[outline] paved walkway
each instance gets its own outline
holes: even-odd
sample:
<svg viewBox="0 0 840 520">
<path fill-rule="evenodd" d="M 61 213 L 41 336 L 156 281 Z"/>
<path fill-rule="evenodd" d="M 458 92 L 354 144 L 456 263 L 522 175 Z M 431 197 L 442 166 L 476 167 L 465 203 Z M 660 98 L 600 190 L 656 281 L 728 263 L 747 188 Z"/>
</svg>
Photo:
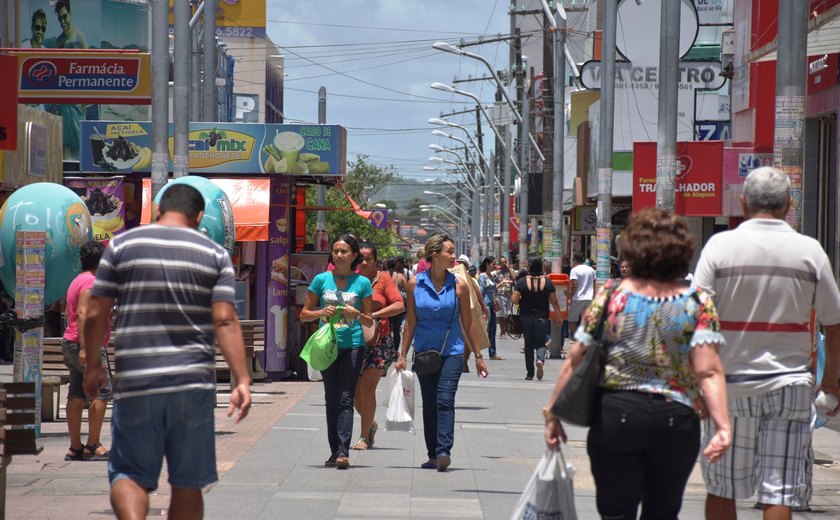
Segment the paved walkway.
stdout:
<svg viewBox="0 0 840 520">
<path fill-rule="evenodd" d="M 374 449 L 351 453 L 351 470 L 340 471 L 322 466 L 329 453 L 325 431 L 323 391 L 320 383 L 255 383 L 254 404 L 250 417 L 238 427 L 223 415 L 226 397 L 222 392 L 217 413 L 217 446 L 220 481 L 206 491 L 206 519 L 344 518 L 508 518 L 520 494 L 544 450 L 540 409 L 545 404 L 561 361 L 549 360 L 544 381 L 524 381 L 524 361 L 517 342 L 503 340 L 498 347 L 505 361 L 488 361 L 492 377 L 479 381 L 473 373 L 462 376 L 456 403 L 456 431 L 450 471 L 443 473 L 418 468 L 426 459 L 420 420 L 416 434 L 379 431 Z M 39 457 L 17 456 L 9 468 L 7 506 L 8 518 L 56 519 L 102 517 L 110 516 L 106 462 L 63 462 L 68 443 L 64 421 L 44 425 L 44 452 Z M 840 518 L 840 459 L 840 434 L 823 428 L 815 434 L 814 508 L 822 513 L 802 514 L 796 518 L 813 519 Z M 570 443 L 563 449 L 568 461 L 578 469 L 575 483 L 577 511 L 580 519 L 597 518 L 592 480 L 585 451 L 585 428 L 569 428 Z M 681 519 L 703 519 L 704 486 L 696 468 L 686 491 Z M 169 498 L 164 474 L 159 490 L 152 496 L 150 518 L 164 515 Z M 761 518 L 750 502 L 739 503 L 740 519 Z M 382 424 L 385 408 L 380 405 L 376 414 Z M 380 402 L 385 384 L 380 385 Z"/>
</svg>

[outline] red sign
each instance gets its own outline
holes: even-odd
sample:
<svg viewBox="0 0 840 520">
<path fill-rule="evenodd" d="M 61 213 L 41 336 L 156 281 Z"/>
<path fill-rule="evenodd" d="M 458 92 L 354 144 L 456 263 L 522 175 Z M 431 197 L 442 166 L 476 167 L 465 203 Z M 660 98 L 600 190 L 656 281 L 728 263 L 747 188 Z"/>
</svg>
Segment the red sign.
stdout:
<svg viewBox="0 0 840 520">
<path fill-rule="evenodd" d="M 807 93 L 812 93 L 838 86 L 838 54 L 824 54 L 822 55 L 809 57 Z"/>
<path fill-rule="evenodd" d="M 35 52 L 19 52 L 18 57 L 20 64 L 20 80 L 18 84 L 18 98 L 21 103 L 86 103 L 91 102 L 117 104 L 151 104 L 151 86 L 150 57 L 149 53 L 97 51 L 78 51 L 57 53 Z"/>
<path fill-rule="evenodd" d="M 722 203 L 722 187 L 723 141 L 677 142 L 677 157 L 678 169 L 676 183 L 676 195 L 675 208 L 677 214 L 685 216 L 720 216 Z M 656 205 L 656 165 L 657 143 L 635 142 L 634 147 L 633 172 L 633 212 Z"/>
<path fill-rule="evenodd" d="M 0 98 L 0 150 L 17 150 L 18 113 L 18 102 L 16 94 L 16 83 L 17 77 L 8 71 L 16 70 L 17 64 L 17 57 L 10 55 L 0 55 L 0 70 L 7 72 L 0 74 L 0 92 L 4 93 Z"/>
</svg>

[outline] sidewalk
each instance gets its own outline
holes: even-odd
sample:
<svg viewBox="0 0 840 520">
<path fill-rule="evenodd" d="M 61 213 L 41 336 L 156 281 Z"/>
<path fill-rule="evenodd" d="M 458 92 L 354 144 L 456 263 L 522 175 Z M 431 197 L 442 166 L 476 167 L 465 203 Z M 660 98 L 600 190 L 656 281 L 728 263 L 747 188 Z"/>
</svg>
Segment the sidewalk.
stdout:
<svg viewBox="0 0 840 520">
<path fill-rule="evenodd" d="M 378 431 L 375 449 L 351 453 L 351 470 L 340 471 L 322 466 L 329 453 L 325 430 L 323 391 L 320 383 L 258 383 L 253 386 L 254 402 L 250 417 L 237 427 L 223 415 L 227 395 L 220 393 L 217 415 L 217 451 L 220 481 L 205 492 L 206 519 L 346 518 L 508 518 L 544 449 L 541 407 L 545 404 L 562 360 L 548 360 L 544 381 L 525 381 L 524 361 L 517 342 L 500 340 L 499 353 L 508 359 L 487 362 L 492 375 L 486 380 L 478 380 L 473 372 L 462 377 L 456 401 L 456 431 L 450 471 L 443 473 L 418 468 L 426 459 L 419 408 L 416 434 Z M 110 517 L 106 462 L 63 462 L 68 442 L 65 421 L 44 424 L 44 451 L 39 457 L 17 456 L 9 468 L 7 503 L 8 517 L 32 519 Z M 795 518 L 818 519 L 840 518 L 840 459 L 840 434 L 822 428 L 815 433 L 814 509 L 823 513 L 799 514 Z M 579 519 L 597 518 L 593 485 L 585 449 L 586 429 L 571 427 L 564 455 L 578 469 L 575 481 L 576 503 Z M 686 489 L 681 519 L 703 519 L 705 492 L 698 464 Z M 164 474 L 159 490 L 152 496 L 150 518 L 164 516 L 169 498 Z M 759 519 L 762 514 L 752 509 L 753 501 L 739 502 L 739 519 Z M 378 421 L 384 425 L 383 382 L 379 389 Z M 105 430 L 102 443 L 109 446 L 110 438 Z"/>
</svg>

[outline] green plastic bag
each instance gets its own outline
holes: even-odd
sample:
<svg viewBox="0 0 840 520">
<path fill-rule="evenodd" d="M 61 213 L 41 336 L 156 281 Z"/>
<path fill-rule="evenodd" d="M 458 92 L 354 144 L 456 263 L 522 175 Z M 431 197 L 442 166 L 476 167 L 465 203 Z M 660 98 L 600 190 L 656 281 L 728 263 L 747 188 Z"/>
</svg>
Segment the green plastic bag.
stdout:
<svg viewBox="0 0 840 520">
<path fill-rule="evenodd" d="M 320 327 L 310 336 L 301 352 L 300 356 L 308 365 L 317 370 L 321 371 L 327 369 L 337 358 L 338 353 L 337 338 L 334 326 L 340 318 L 341 312 L 341 307 L 339 307 L 335 315 L 330 317 L 329 321 Z"/>
</svg>

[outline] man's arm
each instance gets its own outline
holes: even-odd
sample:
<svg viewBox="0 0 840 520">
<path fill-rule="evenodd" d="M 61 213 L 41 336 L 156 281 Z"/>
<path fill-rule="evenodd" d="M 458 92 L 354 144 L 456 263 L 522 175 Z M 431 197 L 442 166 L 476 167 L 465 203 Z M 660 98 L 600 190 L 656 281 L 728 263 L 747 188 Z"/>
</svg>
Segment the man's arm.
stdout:
<svg viewBox="0 0 840 520">
<path fill-rule="evenodd" d="M 100 351 L 104 341 L 106 327 L 111 326 L 108 322 L 109 312 L 114 303 L 114 298 L 92 295 L 84 306 L 84 321 L 79 323 L 79 335 L 81 350 L 85 352 L 86 362 L 84 381 L 85 393 L 92 399 L 98 395 L 100 385 L 106 380 L 105 369 L 102 365 Z M 81 299 L 79 305 L 82 309 Z"/>
<path fill-rule="evenodd" d="M 247 368 L 241 327 L 233 303 L 226 301 L 213 301 L 212 306 L 212 314 L 216 335 L 224 358 L 231 370 L 231 375 L 235 378 L 236 386 L 231 395 L 228 416 L 233 415 L 234 411 L 239 410 L 236 419 L 237 423 L 247 416 L 251 404 L 250 393 L 250 386 L 251 382 Z"/>
</svg>

